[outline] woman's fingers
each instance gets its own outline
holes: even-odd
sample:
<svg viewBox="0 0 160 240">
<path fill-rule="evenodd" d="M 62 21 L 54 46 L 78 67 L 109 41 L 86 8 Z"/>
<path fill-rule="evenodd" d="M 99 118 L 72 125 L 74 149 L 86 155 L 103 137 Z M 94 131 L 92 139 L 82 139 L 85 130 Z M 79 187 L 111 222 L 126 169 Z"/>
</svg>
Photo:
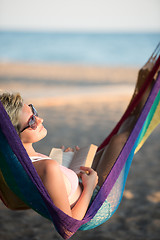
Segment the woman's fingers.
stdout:
<svg viewBox="0 0 160 240">
<path fill-rule="evenodd" d="M 80 169 L 80 173 L 79 175 L 82 180 L 82 183 L 84 187 L 91 187 L 91 189 L 94 189 L 96 186 L 98 182 L 98 177 L 97 172 L 92 169 L 92 168 L 81 166 Z"/>
<path fill-rule="evenodd" d="M 71 151 L 71 148 L 69 147 L 65 149 L 65 152 L 67 152 Z"/>
<path fill-rule="evenodd" d="M 74 148 L 69 147 L 65 149 L 65 147 L 63 146 L 60 148 L 65 152 L 74 152 L 79 150 L 80 148 L 78 146 L 74 146 L 76 147 Z"/>
<path fill-rule="evenodd" d="M 92 174 L 96 174 L 98 173 L 91 168 L 82 166 L 81 165 L 80 170 L 82 170 L 82 172 L 84 172 L 88 175 Z"/>
<path fill-rule="evenodd" d="M 64 152 L 65 149 L 64 144 L 63 146 L 62 144 L 61 148 Z"/>
<path fill-rule="evenodd" d="M 75 146 L 75 150 L 77 151 L 81 149 L 77 146 Z"/>
<path fill-rule="evenodd" d="M 83 166 L 80 166 L 80 169 L 86 171 L 94 171 L 92 168 Z"/>
</svg>

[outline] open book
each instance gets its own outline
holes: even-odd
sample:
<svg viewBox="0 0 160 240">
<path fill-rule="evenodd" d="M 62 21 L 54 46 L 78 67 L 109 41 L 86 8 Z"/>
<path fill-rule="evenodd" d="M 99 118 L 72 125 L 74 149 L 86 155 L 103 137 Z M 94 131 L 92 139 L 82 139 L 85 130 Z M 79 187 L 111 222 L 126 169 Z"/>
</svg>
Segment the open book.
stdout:
<svg viewBox="0 0 160 240">
<path fill-rule="evenodd" d="M 64 152 L 62 149 L 58 148 L 52 148 L 51 152 L 49 156 L 51 158 L 58 162 L 61 165 L 71 169 L 77 173 L 77 175 L 80 171 L 80 166 L 82 166 L 91 167 L 92 163 L 98 147 L 96 145 L 92 144 L 86 147 L 80 148 L 80 150 L 73 152 Z"/>
</svg>

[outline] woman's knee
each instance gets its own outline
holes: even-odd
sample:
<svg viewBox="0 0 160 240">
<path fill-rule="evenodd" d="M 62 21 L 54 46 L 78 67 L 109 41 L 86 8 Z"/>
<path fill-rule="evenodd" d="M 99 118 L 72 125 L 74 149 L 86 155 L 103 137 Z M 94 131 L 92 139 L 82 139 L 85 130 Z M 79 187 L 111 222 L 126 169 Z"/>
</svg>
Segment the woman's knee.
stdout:
<svg viewBox="0 0 160 240">
<path fill-rule="evenodd" d="M 116 135 L 113 136 L 111 140 L 111 143 L 115 145 L 115 146 L 119 146 L 124 145 L 127 140 L 129 136 L 129 132 L 125 131 L 127 132 L 120 133 Z"/>
</svg>

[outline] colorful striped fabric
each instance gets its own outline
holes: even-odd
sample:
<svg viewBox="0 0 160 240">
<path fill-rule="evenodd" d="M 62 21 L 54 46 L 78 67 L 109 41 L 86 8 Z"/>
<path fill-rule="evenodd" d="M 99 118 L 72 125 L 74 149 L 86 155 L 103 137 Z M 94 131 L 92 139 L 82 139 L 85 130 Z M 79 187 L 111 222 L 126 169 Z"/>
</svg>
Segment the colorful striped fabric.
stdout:
<svg viewBox="0 0 160 240">
<path fill-rule="evenodd" d="M 105 181 L 103 185 L 100 189 L 89 207 L 83 221 L 76 220 L 68 216 L 54 205 L 34 167 L 22 144 L 20 139 L 15 130 L 2 104 L 0 102 L 0 195 L 2 200 L 6 206 L 12 209 L 23 209 L 32 208 L 41 215 L 53 222 L 57 230 L 64 239 L 68 239 L 78 230 L 85 230 L 93 228 L 101 224 L 112 216 L 118 207 L 122 197 L 125 184 L 131 163 L 134 155 L 139 149 L 153 130 L 158 124 L 160 120 L 160 74 L 159 74 L 151 92 L 140 116 L 125 145 Z M 137 103 L 138 99 L 152 80 L 155 73 L 158 69 L 160 65 L 160 57 L 159 57 L 153 69 L 150 73 L 144 87 L 129 106 L 121 119 L 110 135 L 104 141 L 99 148 L 100 149 L 107 145 L 113 135 L 116 133 L 123 122 L 129 115 L 132 111 Z"/>
</svg>

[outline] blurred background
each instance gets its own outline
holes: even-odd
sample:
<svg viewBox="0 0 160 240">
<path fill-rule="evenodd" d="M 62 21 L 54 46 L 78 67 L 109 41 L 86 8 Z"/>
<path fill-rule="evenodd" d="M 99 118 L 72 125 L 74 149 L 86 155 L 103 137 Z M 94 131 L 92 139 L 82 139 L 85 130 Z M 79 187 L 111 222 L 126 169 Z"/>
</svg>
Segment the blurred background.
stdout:
<svg viewBox="0 0 160 240">
<path fill-rule="evenodd" d="M 27 103 L 33 103 L 44 120 L 44 124 L 48 131 L 47 137 L 35 145 L 37 150 L 48 155 L 52 147 L 69 146 L 79 145 L 80 148 L 91 143 L 99 145 L 116 124 L 126 108 L 133 93 L 138 71 L 146 62 L 160 40 L 160 17 L 159 13 L 160 5 L 160 0 L 120 0 L 44 0 L 13 0 L 0 0 L 0 91 L 19 92 Z M 129 175 L 123 200 L 116 214 L 106 223 L 96 229 L 85 232 L 79 232 L 71 239 L 82 239 L 93 240 L 98 238 L 104 240 L 121 239 L 125 240 L 130 239 L 136 240 L 159 239 L 160 213 L 160 197 L 159 184 L 160 180 L 159 167 L 159 139 L 160 129 L 157 128 L 142 149 L 135 157 Z M 46 239 L 61 239 L 49 222 L 32 211 L 13 212 L 8 210 L 0 202 L 0 239 L 11 240 Z"/>
</svg>

